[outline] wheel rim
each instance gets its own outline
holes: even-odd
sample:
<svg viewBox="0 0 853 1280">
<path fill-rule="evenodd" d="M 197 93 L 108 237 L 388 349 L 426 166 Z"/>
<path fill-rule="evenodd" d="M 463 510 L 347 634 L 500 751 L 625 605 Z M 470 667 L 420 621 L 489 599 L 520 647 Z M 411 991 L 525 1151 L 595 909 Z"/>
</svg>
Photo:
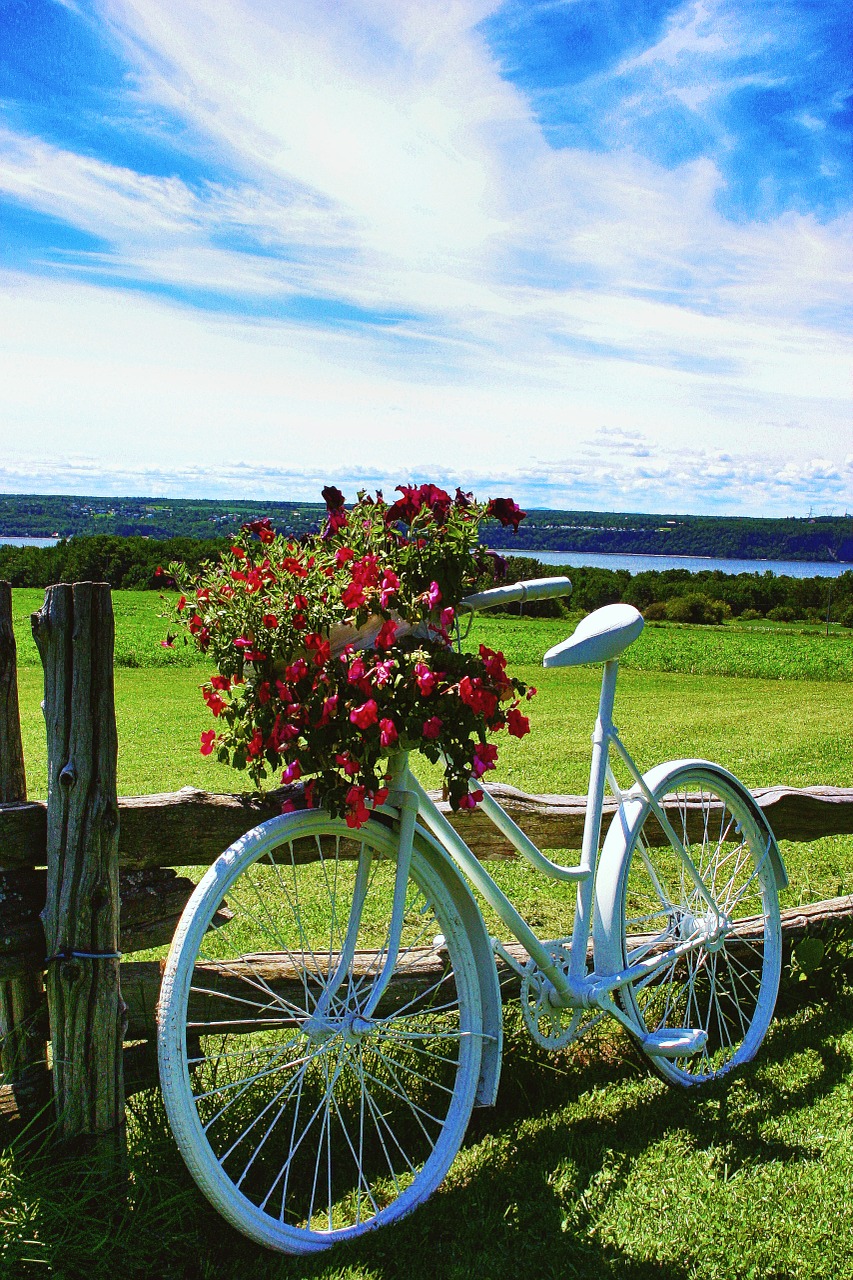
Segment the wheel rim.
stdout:
<svg viewBox="0 0 853 1280">
<path fill-rule="evenodd" d="M 709 907 L 669 843 L 662 845 L 659 826 L 649 810 L 632 843 L 622 894 L 626 966 L 682 944 L 688 952 L 624 991 L 625 1003 L 648 1033 L 685 1027 L 704 1031 L 708 1039 L 700 1052 L 676 1058 L 651 1058 L 665 1076 L 681 1084 L 701 1083 L 719 1076 L 755 1055 L 772 1017 L 781 964 L 778 899 L 770 853 L 771 837 L 756 816 L 750 798 L 723 776 L 695 768 L 663 783 L 655 797 L 666 802 L 669 818 L 720 909 L 718 915 Z"/>
<path fill-rule="evenodd" d="M 165 1022 L 186 1058 L 170 1092 L 182 1092 L 176 1138 L 201 1187 L 234 1225 L 264 1243 L 298 1252 L 311 1251 L 398 1217 L 422 1201 L 441 1181 L 461 1142 L 474 1099 L 480 1059 L 480 1005 L 474 960 L 463 928 L 440 877 L 416 848 L 408 882 L 403 936 L 394 976 L 373 1015 L 366 1015 L 367 1002 L 384 963 L 395 869 L 393 836 L 375 824 L 357 834 L 330 819 L 308 820 L 286 839 L 249 852 L 208 887 L 203 908 L 185 932 L 181 1011 Z M 341 962 L 359 867 L 367 888 L 353 955 Z M 204 933 L 224 899 L 231 917 L 226 925 Z"/>
</svg>

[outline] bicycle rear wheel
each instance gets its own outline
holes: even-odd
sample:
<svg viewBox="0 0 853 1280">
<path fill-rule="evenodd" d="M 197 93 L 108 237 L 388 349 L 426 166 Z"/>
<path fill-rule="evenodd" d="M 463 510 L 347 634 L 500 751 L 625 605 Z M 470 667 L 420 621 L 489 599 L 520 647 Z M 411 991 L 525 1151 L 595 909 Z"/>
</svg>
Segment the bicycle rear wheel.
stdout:
<svg viewBox="0 0 853 1280">
<path fill-rule="evenodd" d="M 395 881 L 397 831 L 373 820 L 358 832 L 322 813 L 299 813 L 267 822 L 231 845 L 200 883 L 179 924 L 164 974 L 158 1015 L 162 1090 L 169 1120 L 185 1162 L 204 1193 L 234 1226 L 262 1244 L 292 1253 L 309 1253 L 398 1218 L 418 1205 L 440 1184 L 461 1144 L 475 1097 L 482 1051 L 482 1009 L 473 950 L 444 880 L 424 851 L 415 846 L 408 880 L 403 934 L 393 976 L 372 1017 L 363 1015 L 387 954 L 391 897 Z M 351 914 L 358 876 L 366 890 L 362 908 Z"/>
<path fill-rule="evenodd" d="M 638 1027 L 637 1038 L 657 1069 L 674 1084 L 691 1085 L 710 1081 L 753 1057 L 769 1026 L 775 1004 L 781 968 L 781 932 L 776 872 L 781 863 L 772 833 L 749 792 L 723 768 L 699 761 L 662 766 L 651 775 L 654 798 L 665 806 L 671 823 L 720 910 L 719 920 L 687 872 L 680 851 L 666 838 L 644 796 L 626 800 L 621 821 L 615 818 L 602 851 L 596 929 L 596 965 L 609 974 L 681 947 L 683 952 L 617 992 L 623 1007 Z M 704 1047 L 682 1056 L 663 1056 L 654 1049 L 680 1030 L 705 1033 Z"/>
</svg>

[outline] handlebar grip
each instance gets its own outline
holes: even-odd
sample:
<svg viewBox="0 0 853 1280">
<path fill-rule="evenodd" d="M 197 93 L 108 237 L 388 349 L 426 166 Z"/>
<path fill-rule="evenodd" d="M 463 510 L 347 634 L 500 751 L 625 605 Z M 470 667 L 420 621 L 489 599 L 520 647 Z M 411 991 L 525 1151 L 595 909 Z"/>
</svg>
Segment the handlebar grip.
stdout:
<svg viewBox="0 0 853 1280">
<path fill-rule="evenodd" d="M 529 601 L 565 597 L 571 595 L 572 585 L 568 577 L 553 577 L 515 583 L 469 595 L 460 601 L 459 609 L 472 611 L 479 610 L 520 601 Z"/>
</svg>

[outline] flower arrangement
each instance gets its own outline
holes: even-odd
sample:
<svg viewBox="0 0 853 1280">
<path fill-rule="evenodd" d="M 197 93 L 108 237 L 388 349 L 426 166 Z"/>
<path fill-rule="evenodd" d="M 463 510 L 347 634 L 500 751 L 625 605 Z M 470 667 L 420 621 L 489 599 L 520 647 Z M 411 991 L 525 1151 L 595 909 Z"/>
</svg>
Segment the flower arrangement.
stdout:
<svg viewBox="0 0 853 1280">
<path fill-rule="evenodd" d="M 392 503 L 362 492 L 348 511 L 343 494 L 332 485 L 323 489 L 328 511 L 321 531 L 296 542 L 275 532 L 268 518 L 245 524 L 229 550 L 194 576 L 177 563 L 169 568 L 181 592 L 175 615 L 193 643 L 215 663 L 217 671 L 201 689 L 218 726 L 202 733 L 201 751 L 248 772 L 256 785 L 279 768 L 283 784 L 303 779 L 306 804 L 323 806 L 358 828 L 386 797 L 387 755 L 397 747 L 419 748 L 432 762 L 444 758 L 446 784 L 452 808 L 472 808 L 483 795 L 468 784 L 495 767 L 498 749 L 487 737 L 503 729 L 521 738 L 530 728 L 519 706 L 536 691 L 507 675 L 505 656 L 480 645 L 478 654 L 460 653 L 450 645 L 458 604 L 484 571 L 487 553 L 478 544 L 479 525 L 489 517 L 516 528 L 525 515 L 510 498 L 479 503 L 458 488 L 454 498 L 436 485 L 397 486 L 401 497 Z"/>
</svg>

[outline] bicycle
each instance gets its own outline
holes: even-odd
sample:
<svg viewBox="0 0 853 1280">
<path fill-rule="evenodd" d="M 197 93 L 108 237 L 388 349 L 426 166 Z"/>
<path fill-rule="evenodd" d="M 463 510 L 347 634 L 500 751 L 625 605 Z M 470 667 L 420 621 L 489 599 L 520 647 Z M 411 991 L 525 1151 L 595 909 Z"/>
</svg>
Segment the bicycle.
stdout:
<svg viewBox="0 0 853 1280">
<path fill-rule="evenodd" d="M 626 1027 L 659 1072 L 670 1082 L 690 1086 L 713 1080 L 755 1055 L 772 1017 L 782 964 L 778 890 L 788 881 L 772 831 L 752 796 L 727 769 L 704 760 L 671 760 L 641 775 L 612 722 L 619 657 L 643 628 L 638 611 L 617 603 L 586 616 L 569 639 L 544 655 L 545 667 L 604 663 L 579 864 L 571 867 L 547 859 L 486 790 L 480 807 L 523 859 L 546 877 L 576 885 L 573 929 L 566 937 L 541 940 L 411 773 L 405 749 L 390 755 L 391 789 L 386 803 L 358 831 L 322 812 L 304 810 L 268 820 L 236 841 L 209 870 L 186 906 L 165 967 L 158 1012 L 160 1075 L 167 1114 L 181 1153 L 198 1185 L 230 1223 L 259 1243 L 287 1252 L 310 1253 L 400 1218 L 436 1190 L 459 1150 L 473 1106 L 494 1104 L 501 1064 L 502 1010 L 496 956 L 518 977 L 524 1023 L 538 1044 L 562 1049 L 606 1013 Z M 509 601 L 568 595 L 569 579 L 546 579 L 480 593 L 462 603 L 469 612 Z M 490 936 L 470 886 L 480 894 L 521 948 Z M 605 784 L 619 803 L 599 852 Z M 621 789 L 609 760 L 613 750 L 632 779 L 628 791 Z"/>
</svg>

